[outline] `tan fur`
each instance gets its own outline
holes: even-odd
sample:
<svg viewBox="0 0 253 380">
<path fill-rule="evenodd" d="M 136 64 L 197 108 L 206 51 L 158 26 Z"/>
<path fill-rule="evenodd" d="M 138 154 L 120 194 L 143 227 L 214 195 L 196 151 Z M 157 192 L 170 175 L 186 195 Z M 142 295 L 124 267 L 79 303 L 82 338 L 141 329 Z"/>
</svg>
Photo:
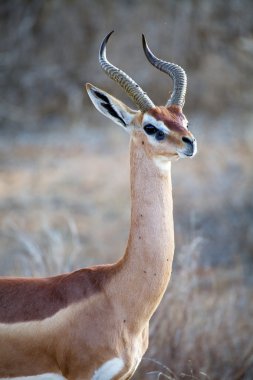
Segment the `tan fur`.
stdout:
<svg viewBox="0 0 253 380">
<path fill-rule="evenodd" d="M 124 374 L 133 372 L 146 349 L 148 344 L 148 322 L 159 303 L 168 283 L 171 267 L 174 248 L 172 206 L 170 174 L 162 175 L 151 159 L 146 156 L 145 147 L 139 134 L 134 133 L 131 145 L 131 186 L 132 206 L 131 229 L 125 256 L 115 265 L 108 267 L 108 271 L 113 271 L 114 275 L 109 277 L 100 291 L 59 311 L 54 315 L 40 321 L 23 322 L 8 324 L 0 324 L 0 376 L 10 376 L 33 375 L 45 372 L 61 373 L 69 379 L 90 379 L 94 371 L 106 361 L 115 357 L 121 357 L 125 363 Z M 154 179 L 150 185 L 150 175 Z"/>
<path fill-rule="evenodd" d="M 118 358 L 124 362 L 124 367 L 113 379 L 126 380 L 131 378 L 148 346 L 148 331 L 149 321 L 160 302 L 170 279 L 174 250 L 174 236 L 171 173 L 171 160 L 179 155 L 175 151 L 181 143 L 181 136 L 193 136 L 183 126 L 185 119 L 179 107 L 157 107 L 147 112 L 170 128 L 170 135 L 160 143 L 150 143 L 148 136 L 143 132 L 142 124 L 144 115 L 140 112 L 132 111 L 125 107 L 125 117 L 131 120 L 130 166 L 131 170 L 131 223 L 129 237 L 125 255 L 115 264 L 82 269 L 72 273 L 44 279 L 13 279 L 1 278 L 0 286 L 0 377 L 26 376 L 51 372 L 61 374 L 70 380 L 89 380 L 106 363 Z M 166 161 L 166 171 L 157 164 L 158 160 Z M 117 103 L 118 107 L 124 107 L 124 103 Z"/>
</svg>

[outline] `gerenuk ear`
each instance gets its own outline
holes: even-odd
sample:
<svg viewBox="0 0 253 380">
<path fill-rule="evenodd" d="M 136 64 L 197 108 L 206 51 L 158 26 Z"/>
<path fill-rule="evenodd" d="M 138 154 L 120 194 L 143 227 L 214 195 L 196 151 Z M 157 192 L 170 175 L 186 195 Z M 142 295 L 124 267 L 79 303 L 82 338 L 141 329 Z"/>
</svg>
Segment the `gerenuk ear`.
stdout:
<svg viewBox="0 0 253 380">
<path fill-rule="evenodd" d="M 101 112 L 104 115 L 111 119 L 116 123 L 125 128 L 129 127 L 132 123 L 133 118 L 134 118 L 138 111 L 133 110 L 123 103 L 114 97 L 110 95 L 106 92 L 88 83 L 86 85 L 86 89 L 90 98 L 97 110 Z"/>
</svg>

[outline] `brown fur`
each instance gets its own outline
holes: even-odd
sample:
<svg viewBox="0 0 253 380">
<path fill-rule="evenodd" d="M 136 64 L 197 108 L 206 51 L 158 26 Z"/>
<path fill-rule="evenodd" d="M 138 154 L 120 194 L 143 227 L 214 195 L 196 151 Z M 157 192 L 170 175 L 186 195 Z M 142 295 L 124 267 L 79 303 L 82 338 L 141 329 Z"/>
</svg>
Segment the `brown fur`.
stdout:
<svg viewBox="0 0 253 380">
<path fill-rule="evenodd" d="M 183 126 L 182 127 L 182 122 L 184 118 L 181 108 L 176 106 L 172 106 L 168 108 L 167 107 L 159 106 L 161 107 L 156 107 L 147 112 L 149 114 L 159 121 L 163 121 L 166 126 L 172 131 L 176 131 L 177 133 L 181 132 L 185 134 L 187 134 L 187 132 Z"/>
<path fill-rule="evenodd" d="M 12 323 L 36 320 L 42 320 L 53 315 L 61 309 L 66 307 L 73 303 L 89 297 L 102 290 L 106 282 L 113 274 L 113 266 L 108 265 L 90 268 L 86 268 L 70 273 L 48 278 L 0 278 L 0 323 Z"/>
<path fill-rule="evenodd" d="M 127 380 L 132 376 L 148 346 L 148 331 L 149 321 L 159 304 L 170 279 L 174 250 L 174 237 L 172 192 L 170 162 L 173 157 L 178 157 L 177 148 L 182 144 L 181 137 L 190 134 L 183 126 L 184 117 L 179 107 L 157 107 L 148 112 L 169 126 L 171 133 L 161 144 L 150 144 L 141 126 L 143 113 L 130 110 L 121 103 L 117 103 L 118 108 L 124 107 L 133 128 L 131 142 L 131 224 L 128 243 L 125 254 L 121 260 L 114 264 L 81 269 L 72 273 L 53 277 L 32 279 L 4 278 L 0 279 L 0 377 L 8 377 L 35 375 L 48 372 L 60 373 L 70 380 L 90 380 L 103 364 L 115 358 L 123 360 L 123 368 L 112 380 Z M 166 170 L 163 169 L 161 157 L 166 160 Z"/>
<path fill-rule="evenodd" d="M 131 228 L 125 256 L 116 264 L 80 270 L 69 274 L 43 279 L 2 279 L 0 285 L 1 320 L 9 323 L 0 323 L 0 376 L 25 376 L 48 372 L 61 373 L 70 380 L 91 379 L 95 371 L 108 360 L 118 357 L 124 360 L 124 369 L 114 379 L 125 379 L 132 376 L 148 344 L 148 322 L 157 307 L 167 286 L 170 277 L 174 246 L 170 173 L 162 176 L 151 158 L 147 157 L 140 132 L 133 136 L 131 151 L 131 189 L 132 205 Z M 15 322 L 21 319 L 26 322 Z"/>
</svg>

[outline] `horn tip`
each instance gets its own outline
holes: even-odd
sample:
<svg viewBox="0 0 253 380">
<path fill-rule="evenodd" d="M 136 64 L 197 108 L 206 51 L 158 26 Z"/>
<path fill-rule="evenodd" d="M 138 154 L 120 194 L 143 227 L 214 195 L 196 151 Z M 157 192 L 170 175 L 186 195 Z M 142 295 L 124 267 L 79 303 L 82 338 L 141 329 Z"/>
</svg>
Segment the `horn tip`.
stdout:
<svg viewBox="0 0 253 380">
<path fill-rule="evenodd" d="M 112 31 L 108 33 L 107 37 L 110 37 L 112 33 L 113 35 L 114 31 L 113 29 Z"/>
<path fill-rule="evenodd" d="M 142 35 L 142 44 L 144 52 L 147 58 L 148 58 L 149 53 L 150 53 L 148 45 L 146 41 L 146 39 L 143 33 Z"/>
<path fill-rule="evenodd" d="M 114 30 L 113 30 L 107 34 L 104 39 L 104 40 L 106 44 L 112 34 L 114 33 Z"/>
<path fill-rule="evenodd" d="M 143 47 L 146 46 L 146 40 L 144 34 L 142 34 L 142 41 Z"/>
<path fill-rule="evenodd" d="M 114 32 L 114 30 L 111 31 L 111 32 L 107 34 L 103 40 L 103 41 L 100 48 L 99 56 L 102 57 L 104 52 L 105 52 L 106 45 L 110 37 Z"/>
</svg>

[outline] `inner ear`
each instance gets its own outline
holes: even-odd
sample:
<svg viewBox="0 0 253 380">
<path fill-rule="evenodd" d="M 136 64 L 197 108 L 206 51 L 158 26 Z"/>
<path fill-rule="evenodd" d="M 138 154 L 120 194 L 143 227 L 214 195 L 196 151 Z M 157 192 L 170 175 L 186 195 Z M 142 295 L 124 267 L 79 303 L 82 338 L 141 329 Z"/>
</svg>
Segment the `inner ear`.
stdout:
<svg viewBox="0 0 253 380">
<path fill-rule="evenodd" d="M 125 130 L 130 131 L 133 120 L 136 116 L 139 111 L 134 110 L 130 108 L 122 102 L 106 92 L 88 83 L 87 82 L 86 87 L 87 91 L 90 98 L 97 110 L 112 120 L 117 124 L 124 127 Z"/>
<path fill-rule="evenodd" d="M 108 97 L 101 93 L 95 90 L 93 90 L 94 94 L 100 99 L 105 102 L 108 102 Z"/>
<path fill-rule="evenodd" d="M 102 100 L 101 106 L 105 108 L 112 117 L 119 119 L 123 126 L 126 126 L 126 124 L 124 120 L 119 114 L 120 113 L 116 112 L 109 100 L 109 98 L 105 95 L 95 90 L 94 93 L 100 100 Z"/>
</svg>

